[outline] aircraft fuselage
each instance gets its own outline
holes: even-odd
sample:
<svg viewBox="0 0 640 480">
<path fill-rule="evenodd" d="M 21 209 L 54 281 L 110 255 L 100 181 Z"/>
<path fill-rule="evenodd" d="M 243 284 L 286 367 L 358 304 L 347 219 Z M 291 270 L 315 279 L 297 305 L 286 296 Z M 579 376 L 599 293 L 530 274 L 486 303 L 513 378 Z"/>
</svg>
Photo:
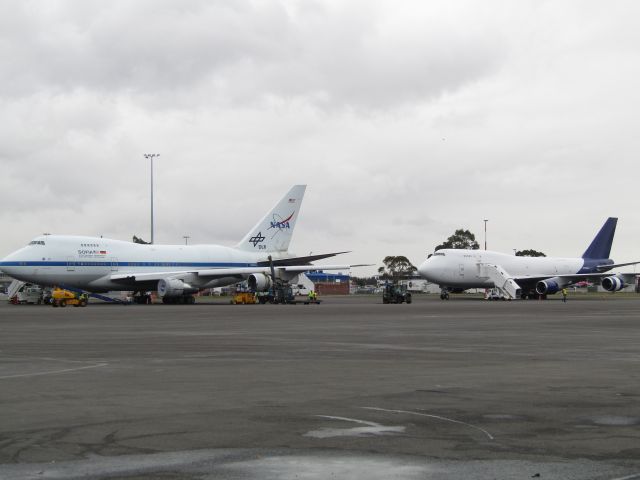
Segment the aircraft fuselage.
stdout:
<svg viewBox="0 0 640 480">
<path fill-rule="evenodd" d="M 30 244 L 8 256 L 0 262 L 0 268 L 9 275 L 17 279 L 46 286 L 65 285 L 96 292 L 115 290 L 129 290 L 133 287 L 121 281 L 115 282 L 110 279 L 113 274 L 170 272 L 191 269 L 205 269 L 247 267 L 257 266 L 257 262 L 266 260 L 266 254 L 260 254 L 218 245 L 174 245 L 140 244 L 100 237 L 47 235 L 35 238 Z M 209 288 L 238 282 L 238 278 L 224 278 L 206 279 L 206 283 L 196 285 L 200 288 Z M 277 252 L 270 252 L 274 259 L 287 258 Z"/>
<path fill-rule="evenodd" d="M 493 288 L 494 284 L 488 277 L 482 277 L 481 264 L 488 264 L 499 265 L 515 277 L 540 276 L 554 277 L 558 275 L 590 273 L 596 273 L 596 266 L 613 262 L 609 259 L 597 260 L 578 258 L 544 257 L 525 257 L 510 255 L 498 252 L 483 250 L 444 249 L 437 251 L 424 262 L 418 269 L 419 274 L 429 281 L 443 286 L 466 289 L 471 288 Z"/>
</svg>

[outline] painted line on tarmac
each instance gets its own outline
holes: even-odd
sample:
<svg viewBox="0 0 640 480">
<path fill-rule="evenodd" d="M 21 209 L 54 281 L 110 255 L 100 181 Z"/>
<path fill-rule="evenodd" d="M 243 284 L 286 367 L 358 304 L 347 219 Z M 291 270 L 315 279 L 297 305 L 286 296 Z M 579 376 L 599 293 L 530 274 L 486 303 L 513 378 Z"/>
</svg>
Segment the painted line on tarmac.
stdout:
<svg viewBox="0 0 640 480">
<path fill-rule="evenodd" d="M 322 415 L 315 415 L 316 417 L 336 420 L 340 420 L 344 421 L 357 423 L 365 425 L 377 427 L 381 426 L 381 425 L 375 422 L 373 422 L 362 420 L 345 417 L 334 416 Z"/>
<path fill-rule="evenodd" d="M 373 422 L 345 417 L 322 415 L 315 415 L 315 417 L 323 418 L 333 420 L 356 423 L 360 425 L 365 425 L 364 427 L 346 428 L 322 428 L 318 430 L 313 430 L 304 434 L 304 436 L 322 439 L 326 438 L 350 436 L 360 437 L 374 435 L 383 435 L 401 433 L 405 431 L 406 427 L 402 426 L 386 426 Z"/>
<path fill-rule="evenodd" d="M 30 373 L 26 374 L 9 375 L 5 376 L 0 376 L 0 380 L 6 379 L 27 377 L 40 376 L 58 374 L 87 369 L 100 368 L 108 365 L 108 363 L 102 363 L 100 364 L 66 369 L 50 371 Z"/>
<path fill-rule="evenodd" d="M 412 415 L 428 417 L 464 425 L 469 427 L 480 431 L 486 435 L 490 440 L 494 440 L 494 437 L 486 430 L 480 427 L 461 421 L 441 416 L 436 415 L 410 411 L 403 410 L 399 410 L 387 409 L 376 407 L 359 407 L 368 410 L 381 411 L 395 413 L 400 413 Z M 613 479 L 616 480 L 623 480 L 621 479 Z"/>
<path fill-rule="evenodd" d="M 10 359 L 21 360 L 39 360 L 59 362 L 74 363 L 81 363 L 85 364 L 89 361 L 77 360 L 73 360 L 61 358 L 49 357 L 35 357 L 25 356 L 7 355 L 3 355 L 0 352 L 0 360 L 6 360 Z"/>
</svg>

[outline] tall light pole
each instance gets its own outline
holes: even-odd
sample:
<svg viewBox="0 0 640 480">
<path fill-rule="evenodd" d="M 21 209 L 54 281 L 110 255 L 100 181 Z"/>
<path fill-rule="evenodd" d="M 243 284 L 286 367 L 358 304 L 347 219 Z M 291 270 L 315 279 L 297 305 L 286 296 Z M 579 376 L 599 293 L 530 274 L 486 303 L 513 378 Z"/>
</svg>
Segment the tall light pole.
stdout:
<svg viewBox="0 0 640 480">
<path fill-rule="evenodd" d="M 154 191 L 153 184 L 153 159 L 160 156 L 160 154 L 153 153 L 151 154 L 144 154 L 144 158 L 150 159 L 151 170 L 150 183 L 150 199 L 151 221 L 151 234 L 150 243 L 153 244 L 154 242 L 154 208 L 153 189 Z"/>
<path fill-rule="evenodd" d="M 183 236 L 183 237 L 185 240 L 185 245 L 188 245 L 188 239 L 191 237 L 187 235 Z"/>
<path fill-rule="evenodd" d="M 484 249 L 487 250 L 487 225 L 488 219 L 484 219 Z"/>
</svg>

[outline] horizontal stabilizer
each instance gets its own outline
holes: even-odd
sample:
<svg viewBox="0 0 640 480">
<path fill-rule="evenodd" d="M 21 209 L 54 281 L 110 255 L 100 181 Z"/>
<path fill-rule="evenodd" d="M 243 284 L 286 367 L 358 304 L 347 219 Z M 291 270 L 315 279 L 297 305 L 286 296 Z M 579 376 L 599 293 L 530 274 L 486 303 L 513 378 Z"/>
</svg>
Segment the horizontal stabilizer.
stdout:
<svg viewBox="0 0 640 480">
<path fill-rule="evenodd" d="M 305 265 L 311 262 L 323 259 L 328 258 L 342 254 L 351 253 L 347 251 L 342 251 L 344 252 L 339 252 L 306 256 L 281 259 L 273 260 L 273 266 L 299 265 Z M 265 266 L 269 266 L 270 262 L 268 261 L 258 262 L 258 265 Z"/>
<path fill-rule="evenodd" d="M 611 269 L 620 267 L 633 265 L 640 264 L 640 261 L 634 261 L 636 262 L 631 262 L 625 263 L 613 264 L 599 265 L 595 268 L 599 271 L 607 271 Z"/>
<path fill-rule="evenodd" d="M 290 272 L 300 272 L 311 271 L 336 270 L 347 270 L 353 267 L 357 267 L 361 265 L 350 265 L 312 265 L 313 269 L 308 268 L 311 266 L 291 266 L 275 267 L 276 269 L 280 268 L 285 271 Z"/>
</svg>

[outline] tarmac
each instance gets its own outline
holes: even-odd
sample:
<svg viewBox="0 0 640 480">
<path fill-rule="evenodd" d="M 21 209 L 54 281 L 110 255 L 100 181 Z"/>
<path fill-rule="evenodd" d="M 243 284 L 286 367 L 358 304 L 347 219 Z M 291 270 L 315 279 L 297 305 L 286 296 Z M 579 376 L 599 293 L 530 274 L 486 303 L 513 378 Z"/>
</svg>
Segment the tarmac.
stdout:
<svg viewBox="0 0 640 480">
<path fill-rule="evenodd" d="M 571 295 L 566 305 L 557 298 L 545 301 L 489 302 L 463 295 L 442 302 L 437 295 L 415 296 L 412 305 L 383 305 L 379 296 L 327 297 L 321 305 L 91 305 L 86 308 L 0 305 L 0 479 L 84 479 L 93 478 L 148 479 L 314 479 L 318 478 L 417 479 L 640 479 L 640 296 L 585 298 Z"/>
</svg>

